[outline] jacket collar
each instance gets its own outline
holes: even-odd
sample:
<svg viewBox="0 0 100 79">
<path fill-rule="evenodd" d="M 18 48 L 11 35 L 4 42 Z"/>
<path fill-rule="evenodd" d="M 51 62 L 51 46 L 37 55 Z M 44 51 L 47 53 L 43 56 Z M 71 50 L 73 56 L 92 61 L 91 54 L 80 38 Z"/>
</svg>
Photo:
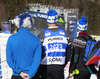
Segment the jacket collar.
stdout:
<svg viewBox="0 0 100 79">
<path fill-rule="evenodd" d="M 86 36 L 84 37 L 88 36 L 86 32 L 79 32 L 79 36 Z"/>
</svg>

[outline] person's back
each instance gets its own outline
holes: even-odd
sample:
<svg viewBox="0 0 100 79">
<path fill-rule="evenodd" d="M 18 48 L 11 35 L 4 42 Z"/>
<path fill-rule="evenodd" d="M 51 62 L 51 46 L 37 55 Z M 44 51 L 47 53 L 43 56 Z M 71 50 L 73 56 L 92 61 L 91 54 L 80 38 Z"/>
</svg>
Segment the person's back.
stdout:
<svg viewBox="0 0 100 79">
<path fill-rule="evenodd" d="M 49 25 L 47 29 L 43 30 L 44 31 L 40 33 L 39 36 L 40 39 L 42 43 L 43 48 L 42 57 L 40 69 L 41 77 L 41 79 L 64 79 L 64 68 L 66 63 L 66 61 L 67 63 L 69 58 L 71 56 L 66 53 L 67 51 L 68 46 L 69 47 L 68 43 L 69 45 L 69 37 L 67 41 L 67 39 L 66 34 L 64 29 L 58 27 L 57 24 L 58 19 L 57 14 L 58 13 L 54 10 L 49 10 L 47 14 L 48 18 L 47 16 L 47 21 L 49 24 L 47 25 Z M 71 50 L 70 48 L 68 53 L 72 54 L 71 53 L 70 50 Z M 70 56 L 68 57 L 66 55 Z"/>
<path fill-rule="evenodd" d="M 32 63 L 36 48 L 37 48 L 39 43 L 40 43 L 39 40 L 39 38 L 34 35 L 31 33 L 30 33 L 28 28 L 20 28 L 18 32 L 19 33 L 14 34 L 11 36 L 10 37 L 8 41 L 8 45 L 12 48 L 12 52 L 14 52 L 13 55 L 14 59 L 18 65 L 19 65 L 22 70 L 27 70 L 25 71 L 29 70 L 30 66 Z"/>
<path fill-rule="evenodd" d="M 48 65 L 56 64 L 57 65 L 61 65 L 65 64 L 65 58 L 66 54 L 65 51 L 66 53 L 67 44 L 66 35 L 63 29 L 59 28 L 60 29 L 56 32 L 53 32 L 48 29 L 44 30 L 45 37 L 44 40 L 43 45 L 45 52 L 43 56 L 44 57 L 41 62 L 41 64 Z"/>
<path fill-rule="evenodd" d="M 24 23 L 28 23 L 26 25 L 26 28 L 24 24 L 23 25 L 21 28 L 19 28 L 18 32 L 10 36 L 7 43 L 6 52 L 7 61 L 8 65 L 12 68 L 13 72 L 13 74 L 12 79 L 17 79 L 15 78 L 20 79 L 25 78 L 29 76 L 31 79 L 34 76 L 37 71 L 38 68 L 40 63 L 41 57 L 41 43 L 39 38 L 31 33 L 27 27 L 30 27 L 28 26 L 27 25 L 29 23 L 26 22 Z M 30 15 L 28 14 L 21 14 L 23 15 L 18 15 L 22 17 L 25 15 L 28 16 L 29 19 Z M 31 25 L 30 23 L 32 22 L 30 22 L 29 25 Z M 29 21 L 28 19 L 27 21 Z M 22 72 L 22 76 L 21 74 Z M 27 79 L 29 79 L 28 77 Z M 26 74 L 23 74 L 24 73 Z"/>
<path fill-rule="evenodd" d="M 76 60 L 75 61 L 77 61 L 77 66 L 74 68 L 79 69 L 79 71 L 88 71 L 87 67 L 83 65 L 85 64 L 85 61 L 82 60 L 84 59 L 85 49 L 87 43 L 87 40 L 91 40 L 92 38 L 90 36 L 88 36 L 86 32 L 79 32 L 79 36 L 76 39 L 74 39 L 73 44 L 74 47 L 73 47 L 74 53 L 76 55 L 76 58 L 75 58 Z M 77 59 L 76 58 L 77 58 Z M 71 70 L 70 71 L 71 71 Z"/>
<path fill-rule="evenodd" d="M 73 76 L 72 73 L 75 69 L 78 69 L 79 70 L 79 74 L 78 75 L 74 75 L 74 79 L 89 79 L 91 75 L 88 69 L 85 65 L 85 61 L 83 61 L 84 56 L 85 52 L 85 48 L 87 43 L 87 41 L 88 40 L 91 39 L 93 39 L 87 34 L 86 29 L 87 31 L 87 22 L 86 17 L 82 16 L 81 19 L 79 19 L 77 26 L 77 27 L 79 31 L 79 35 L 75 40 L 74 38 L 73 45 L 73 54 L 71 60 L 71 64 L 69 70 L 69 74 L 70 72 L 69 77 L 71 78 Z M 96 70 L 95 70 L 93 65 L 90 66 L 93 72 L 96 72 Z M 86 40 L 85 39 L 86 39 L 88 39 Z"/>
</svg>

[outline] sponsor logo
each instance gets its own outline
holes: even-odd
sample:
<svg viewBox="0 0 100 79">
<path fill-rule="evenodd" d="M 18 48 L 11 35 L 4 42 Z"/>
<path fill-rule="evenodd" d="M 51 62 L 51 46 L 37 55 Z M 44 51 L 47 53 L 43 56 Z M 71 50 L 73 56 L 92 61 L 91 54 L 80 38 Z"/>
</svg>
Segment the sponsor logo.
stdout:
<svg viewBox="0 0 100 79">
<path fill-rule="evenodd" d="M 62 58 L 49 58 L 49 62 L 62 62 Z"/>
<path fill-rule="evenodd" d="M 69 24 L 76 23 L 75 21 L 69 21 Z"/>
<path fill-rule="evenodd" d="M 70 15 L 67 17 L 75 17 L 76 19 L 76 15 Z"/>
<path fill-rule="evenodd" d="M 47 36 L 51 35 L 50 32 L 48 33 L 46 33 L 45 36 Z"/>
<path fill-rule="evenodd" d="M 60 34 L 64 35 L 65 33 L 64 32 L 60 32 Z"/>
<path fill-rule="evenodd" d="M 37 15 L 38 14 L 34 13 L 33 12 L 32 17 L 37 17 Z"/>
<path fill-rule="evenodd" d="M 75 25 L 70 25 L 70 27 L 75 27 Z"/>
<path fill-rule="evenodd" d="M 63 23 L 64 23 L 63 19 L 61 18 L 57 21 Z"/>
<path fill-rule="evenodd" d="M 47 15 L 41 14 L 37 14 L 38 17 L 47 19 Z"/>
<path fill-rule="evenodd" d="M 58 40 L 62 40 L 64 39 L 60 37 L 56 37 L 54 38 L 49 38 L 48 41 Z"/>
</svg>

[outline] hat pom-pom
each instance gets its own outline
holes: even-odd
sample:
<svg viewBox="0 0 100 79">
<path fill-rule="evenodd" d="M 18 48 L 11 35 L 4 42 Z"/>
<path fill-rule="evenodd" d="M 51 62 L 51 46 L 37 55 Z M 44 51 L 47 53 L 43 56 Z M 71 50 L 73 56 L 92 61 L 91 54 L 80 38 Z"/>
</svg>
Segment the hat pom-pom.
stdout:
<svg viewBox="0 0 100 79">
<path fill-rule="evenodd" d="M 81 18 L 83 22 L 87 22 L 86 18 L 87 17 L 83 16 Z"/>
<path fill-rule="evenodd" d="M 14 22 L 18 29 L 19 28 L 23 27 L 27 28 L 31 28 L 34 22 L 34 20 L 30 14 L 28 13 L 21 13 L 21 14 L 15 17 L 13 21 L 13 24 Z"/>
</svg>

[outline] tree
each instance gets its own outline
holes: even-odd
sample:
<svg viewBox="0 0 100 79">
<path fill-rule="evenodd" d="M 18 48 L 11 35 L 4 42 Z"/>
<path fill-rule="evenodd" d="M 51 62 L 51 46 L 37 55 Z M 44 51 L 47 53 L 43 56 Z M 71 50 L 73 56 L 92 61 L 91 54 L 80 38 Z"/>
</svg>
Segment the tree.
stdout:
<svg viewBox="0 0 100 79">
<path fill-rule="evenodd" d="M 99 23 L 100 19 L 100 8 L 97 4 L 96 2 L 88 1 L 87 2 L 86 15 L 87 15 L 88 23 L 88 28 L 89 34 L 100 34 L 100 33 L 98 29 L 99 29 L 100 21 Z"/>
<path fill-rule="evenodd" d="M 79 9 L 79 18 L 83 15 L 87 17 L 88 23 L 88 30 L 89 34 L 100 34 L 99 30 L 100 30 L 99 26 L 100 24 L 99 20 L 100 22 L 100 0 L 0 0 L 0 7 L 1 5 L 0 10 L 0 16 L 1 14 L 0 18 L 0 22 L 2 20 L 4 20 L 8 17 L 10 16 L 11 19 L 15 17 L 15 16 L 21 14 L 19 13 L 23 13 L 25 8 L 26 8 L 26 3 L 41 3 L 43 5 L 48 5 L 59 6 L 63 6 L 65 9 L 70 8 L 75 8 Z"/>
</svg>

